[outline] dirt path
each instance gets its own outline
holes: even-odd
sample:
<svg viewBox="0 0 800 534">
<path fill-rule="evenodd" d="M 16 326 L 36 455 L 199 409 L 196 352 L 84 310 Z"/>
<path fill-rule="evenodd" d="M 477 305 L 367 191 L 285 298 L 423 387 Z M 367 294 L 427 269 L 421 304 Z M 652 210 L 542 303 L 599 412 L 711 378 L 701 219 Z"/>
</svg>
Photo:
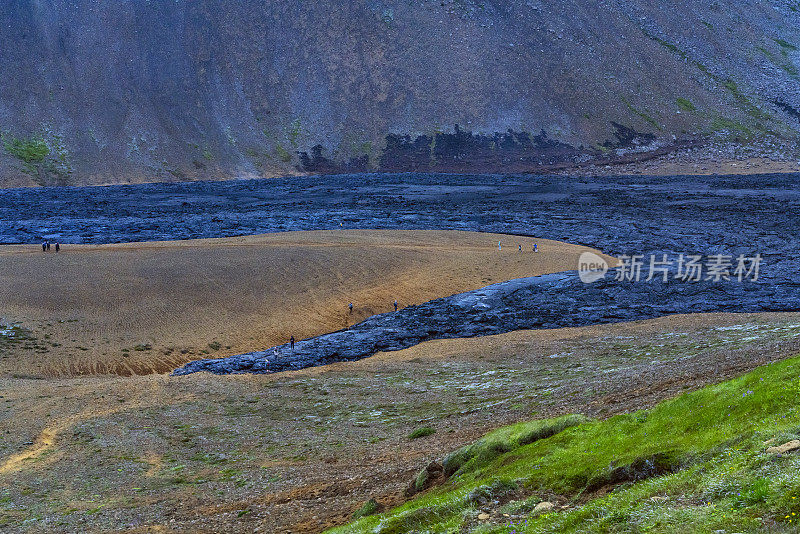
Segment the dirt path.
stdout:
<svg viewBox="0 0 800 534">
<path fill-rule="evenodd" d="M 84 412 L 53 421 L 41 430 L 29 447 L 10 457 L 0 465 L 0 475 L 7 475 L 22 470 L 26 464 L 38 461 L 55 446 L 59 436 L 77 424 L 95 418 L 108 416 L 123 411 L 122 406 L 115 409 L 95 410 L 89 409 Z M 124 409 L 130 409 L 129 405 Z"/>
</svg>

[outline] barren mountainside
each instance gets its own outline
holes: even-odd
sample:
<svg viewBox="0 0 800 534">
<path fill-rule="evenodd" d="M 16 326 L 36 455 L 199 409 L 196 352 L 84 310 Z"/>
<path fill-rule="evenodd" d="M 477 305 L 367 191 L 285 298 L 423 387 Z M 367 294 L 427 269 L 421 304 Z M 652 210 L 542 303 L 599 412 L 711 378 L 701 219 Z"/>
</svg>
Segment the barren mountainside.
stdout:
<svg viewBox="0 0 800 534">
<path fill-rule="evenodd" d="M 606 0 L 526 0 L 348 1 L 338 2 L 166 0 L 6 0 L 0 10 L 0 186 L 47 185 L 255 176 L 370 170 L 524 171 L 717 140 L 795 144 L 800 126 L 800 1 Z"/>
</svg>

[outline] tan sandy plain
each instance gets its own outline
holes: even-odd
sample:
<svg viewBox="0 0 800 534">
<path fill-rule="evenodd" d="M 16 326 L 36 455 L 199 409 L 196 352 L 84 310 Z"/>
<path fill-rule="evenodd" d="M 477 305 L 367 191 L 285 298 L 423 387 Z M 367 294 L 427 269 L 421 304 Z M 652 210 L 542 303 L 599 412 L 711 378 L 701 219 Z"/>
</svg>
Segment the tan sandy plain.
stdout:
<svg viewBox="0 0 800 534">
<path fill-rule="evenodd" d="M 471 232 L 362 230 L 293 232 L 233 238 L 91 246 L 65 245 L 60 253 L 43 253 L 38 246 L 7 246 L 0 248 L 0 323 L 20 325 L 29 337 L 25 342 L 0 347 L 0 376 L 51 377 L 102 374 L 130 375 L 168 372 L 189 360 L 232 355 L 285 343 L 292 334 L 297 340 L 344 328 L 373 314 L 391 311 L 394 298 L 402 307 L 469 290 L 505 280 L 577 268 L 577 258 L 587 247 L 540 239 Z M 348 314 L 348 302 L 354 302 L 354 314 Z M 534 241 L 541 252 L 531 252 Z"/>
</svg>

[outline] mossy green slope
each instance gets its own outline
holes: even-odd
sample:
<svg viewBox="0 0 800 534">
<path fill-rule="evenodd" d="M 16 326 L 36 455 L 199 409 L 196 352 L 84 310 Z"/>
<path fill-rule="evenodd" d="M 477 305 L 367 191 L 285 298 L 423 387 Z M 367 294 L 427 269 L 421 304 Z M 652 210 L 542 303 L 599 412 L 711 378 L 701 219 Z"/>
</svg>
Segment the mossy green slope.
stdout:
<svg viewBox="0 0 800 534">
<path fill-rule="evenodd" d="M 450 455 L 444 462 L 446 470 L 454 475 L 443 485 L 387 513 L 367 517 L 330 533 L 444 533 L 469 531 L 485 533 L 574 532 L 792 532 L 800 514 L 800 455 L 766 453 L 769 444 L 779 444 L 800 437 L 800 357 L 756 369 L 742 377 L 664 401 L 651 409 L 598 421 L 563 418 L 533 423 L 538 427 L 556 429 L 521 441 L 525 424 L 499 429 L 473 445 Z M 541 515 L 532 513 L 535 503 L 548 499 L 567 503 Z M 488 519 L 477 520 L 478 509 L 491 508 L 494 501 L 505 505 Z"/>
</svg>

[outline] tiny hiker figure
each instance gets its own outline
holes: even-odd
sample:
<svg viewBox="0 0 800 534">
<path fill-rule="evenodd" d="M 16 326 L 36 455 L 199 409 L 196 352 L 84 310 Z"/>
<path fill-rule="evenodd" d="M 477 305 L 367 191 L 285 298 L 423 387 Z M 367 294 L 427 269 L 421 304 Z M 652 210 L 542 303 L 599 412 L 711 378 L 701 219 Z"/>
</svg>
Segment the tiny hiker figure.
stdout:
<svg viewBox="0 0 800 534">
<path fill-rule="evenodd" d="M 55 244 L 55 251 L 57 254 L 60 250 L 60 245 L 57 241 Z"/>
<path fill-rule="evenodd" d="M 349 313 L 352 314 L 353 312 L 353 304 L 351 301 L 349 304 Z"/>
<path fill-rule="evenodd" d="M 538 244 L 536 243 L 534 243 L 533 247 L 533 251 L 536 252 L 538 252 Z"/>
<path fill-rule="evenodd" d="M 394 308 L 395 313 L 398 309 L 398 303 L 396 299 L 395 299 L 393 303 L 394 307 Z"/>
<path fill-rule="evenodd" d="M 43 241 L 42 244 L 42 251 L 45 252 L 46 252 L 46 242 Z"/>
<path fill-rule="evenodd" d="M 293 350 L 294 350 L 295 343 L 295 339 L 293 335 L 290 338 L 290 349 Z"/>
</svg>

